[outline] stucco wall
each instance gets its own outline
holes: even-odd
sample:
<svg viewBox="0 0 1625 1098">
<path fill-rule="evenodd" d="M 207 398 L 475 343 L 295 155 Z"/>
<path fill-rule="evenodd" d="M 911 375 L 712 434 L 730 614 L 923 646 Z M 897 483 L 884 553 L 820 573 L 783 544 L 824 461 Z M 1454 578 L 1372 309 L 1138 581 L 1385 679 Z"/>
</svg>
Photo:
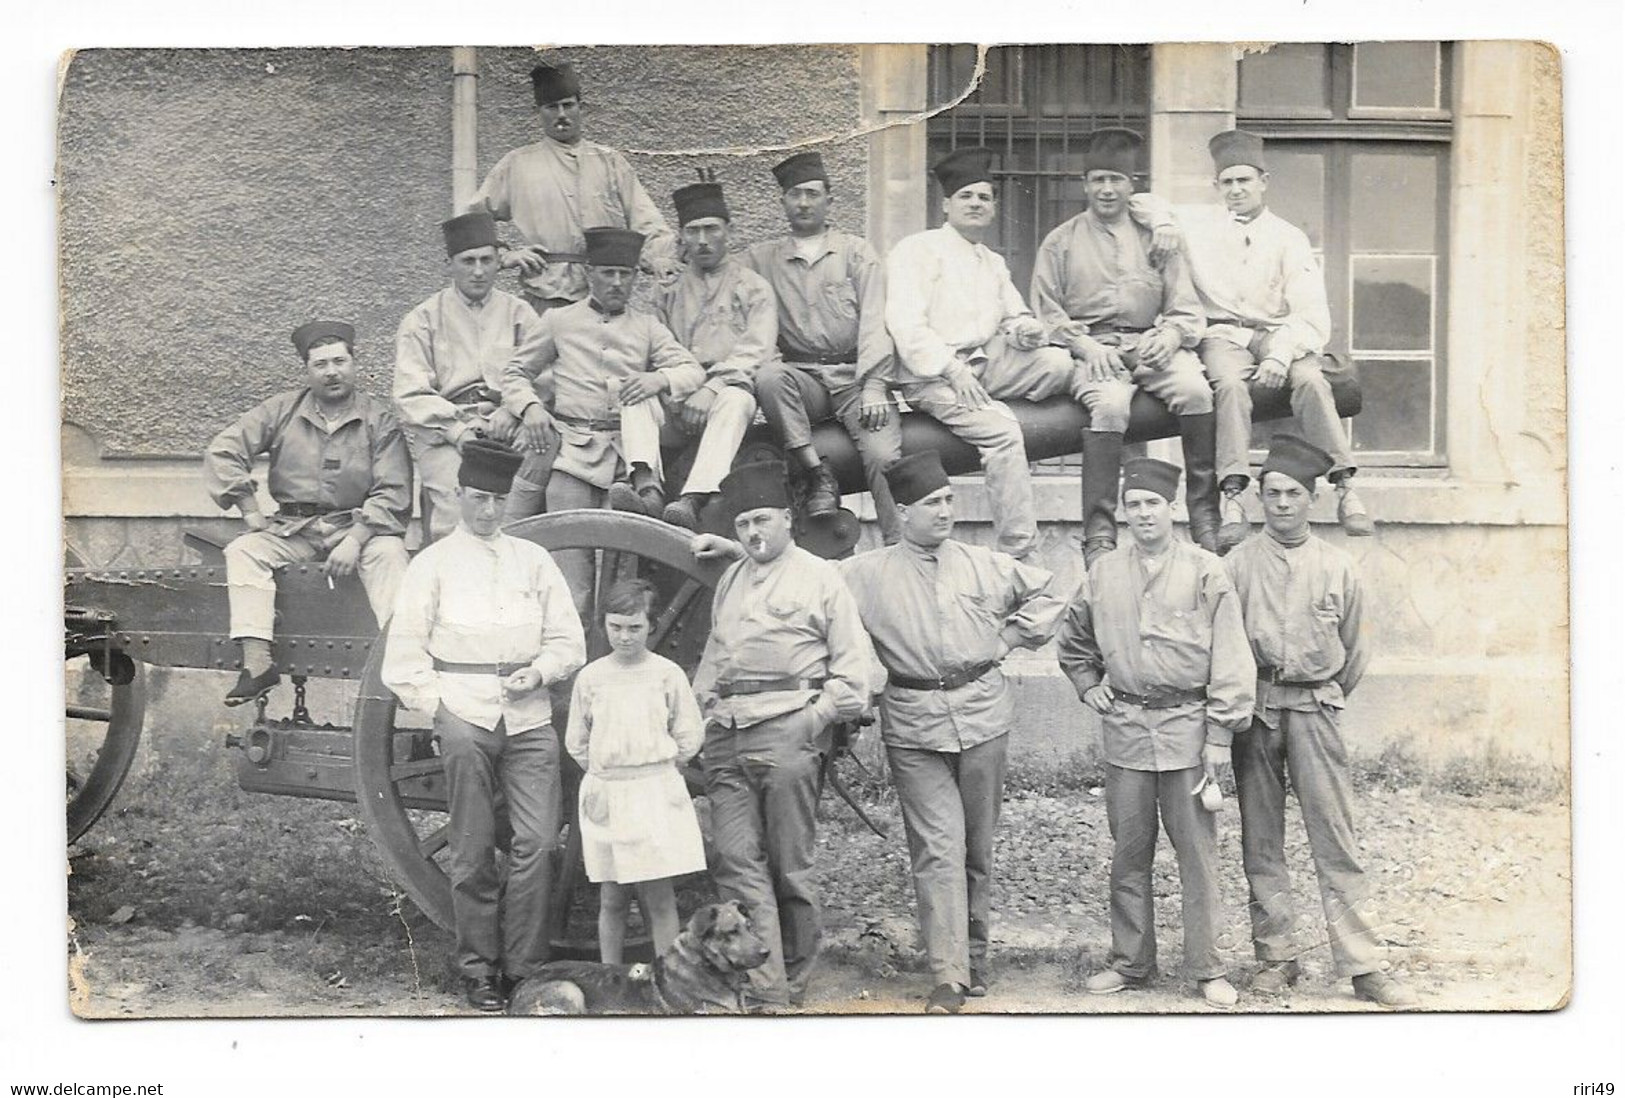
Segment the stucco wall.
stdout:
<svg viewBox="0 0 1625 1098">
<path fill-rule="evenodd" d="M 242 409 L 299 379 L 288 332 L 318 312 L 355 320 L 363 386 L 387 393 L 393 333 L 401 315 L 445 280 L 437 223 L 451 212 L 451 56 L 443 47 L 411 50 L 144 50 L 80 52 L 72 61 L 61 89 L 59 158 L 64 416 L 110 451 L 146 455 L 198 453 L 210 435 Z M 539 57 L 574 61 L 585 76 L 589 137 L 626 150 L 658 205 L 670 217 L 669 194 L 703 165 L 716 169 L 735 209 L 737 238 L 746 244 L 782 231 L 782 216 L 769 170 L 789 146 L 856 128 L 859 108 L 857 47 L 625 47 L 480 50 L 479 170 L 482 176 L 504 151 L 539 138 L 527 72 Z M 862 139 L 822 145 L 838 194 L 838 221 L 861 232 L 867 163 Z M 691 149 L 761 149 L 752 155 L 691 155 Z"/>
<path fill-rule="evenodd" d="M 210 436 L 244 408 L 298 381 L 301 369 L 288 337 L 293 327 L 317 313 L 354 319 L 363 386 L 387 393 L 394 330 L 403 312 L 443 280 L 437 224 L 450 210 L 450 66 L 448 50 L 100 50 L 77 53 L 66 74 L 60 100 L 59 158 L 64 418 L 92 433 L 107 450 L 148 454 L 200 452 Z"/>
<path fill-rule="evenodd" d="M 796 45 L 748 47 L 582 47 L 556 50 L 480 49 L 479 165 L 481 178 L 505 151 L 541 138 L 528 72 L 539 61 L 573 63 L 582 79 L 586 138 L 624 151 L 664 217 L 676 227 L 670 192 L 697 179 L 696 167 L 714 168 L 730 203 L 735 243 L 744 246 L 784 232 L 783 214 L 770 168 L 796 146 L 818 141 L 838 200 L 831 219 L 849 231 L 862 234 L 866 215 L 867 151 L 863 139 L 820 142 L 824 136 L 856 130 L 859 116 L 858 49 L 853 46 Z"/>
</svg>

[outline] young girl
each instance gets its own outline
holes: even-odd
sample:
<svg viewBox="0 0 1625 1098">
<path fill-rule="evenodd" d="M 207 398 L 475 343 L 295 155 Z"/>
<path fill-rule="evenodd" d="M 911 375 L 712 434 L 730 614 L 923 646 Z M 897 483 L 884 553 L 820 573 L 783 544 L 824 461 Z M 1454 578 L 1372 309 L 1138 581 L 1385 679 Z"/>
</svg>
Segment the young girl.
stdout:
<svg viewBox="0 0 1625 1098">
<path fill-rule="evenodd" d="M 699 752 L 703 734 L 702 718 L 687 677 L 678 665 L 647 649 L 656 591 L 647 580 L 635 579 L 614 584 L 600 609 L 612 653 L 588 664 L 575 679 L 565 746 L 585 771 L 579 794 L 579 814 L 585 869 L 590 880 L 601 884 L 599 926 L 601 961 L 622 964 L 626 922 L 634 887 L 658 956 L 671 946 L 680 931 L 672 878 L 705 869 L 701 834 L 687 788 L 677 768 Z"/>
</svg>

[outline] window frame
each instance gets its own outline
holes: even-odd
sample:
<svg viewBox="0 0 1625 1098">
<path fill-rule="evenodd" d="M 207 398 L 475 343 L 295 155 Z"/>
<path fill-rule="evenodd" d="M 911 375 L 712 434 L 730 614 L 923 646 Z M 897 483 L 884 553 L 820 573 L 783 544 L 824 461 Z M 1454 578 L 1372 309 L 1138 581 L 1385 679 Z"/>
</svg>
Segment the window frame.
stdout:
<svg viewBox="0 0 1625 1098">
<path fill-rule="evenodd" d="M 1289 109 L 1266 112 L 1241 106 L 1244 57 L 1237 62 L 1237 125 L 1265 138 L 1266 147 L 1287 145 L 1325 157 L 1322 181 L 1323 239 L 1316 251 L 1326 279 L 1333 324 L 1328 350 L 1354 363 L 1433 360 L 1428 448 L 1424 450 L 1352 450 L 1356 464 L 1387 469 L 1441 470 L 1449 468 L 1447 422 L 1449 375 L 1447 331 L 1450 266 L 1449 202 L 1455 121 L 1449 103 L 1454 76 L 1452 42 L 1437 41 L 1435 77 L 1440 107 L 1358 108 L 1353 103 L 1357 43 L 1328 44 L 1327 78 L 1332 81 L 1331 112 L 1318 114 Z M 1402 147 L 1399 143 L 1431 145 L 1435 164 L 1435 234 L 1431 252 L 1395 253 L 1410 258 L 1431 256 L 1433 287 L 1429 351 L 1376 352 L 1354 349 L 1353 307 L 1355 258 L 1378 257 L 1389 253 L 1357 252 L 1352 241 L 1352 164 L 1355 153 Z M 1356 444 L 1352 420 L 1345 419 L 1344 427 L 1352 449 Z"/>
</svg>

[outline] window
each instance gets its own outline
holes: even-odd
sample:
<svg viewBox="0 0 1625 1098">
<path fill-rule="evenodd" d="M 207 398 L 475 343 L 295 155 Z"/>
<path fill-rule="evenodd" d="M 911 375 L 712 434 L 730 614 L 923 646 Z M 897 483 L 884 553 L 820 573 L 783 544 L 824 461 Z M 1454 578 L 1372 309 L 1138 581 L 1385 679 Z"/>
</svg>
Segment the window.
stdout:
<svg viewBox="0 0 1625 1098">
<path fill-rule="evenodd" d="M 1445 361 L 1443 338 L 1451 118 L 1449 110 L 1450 52 L 1447 43 L 1387 42 L 1346 45 L 1283 44 L 1239 61 L 1237 124 L 1265 136 L 1271 176 L 1270 207 L 1307 232 L 1325 271 L 1333 324 L 1330 351 L 1351 358 L 1360 370 L 1365 408 L 1349 425 L 1359 465 L 1440 467 L 1445 461 L 1444 414 Z"/>
<path fill-rule="evenodd" d="M 928 164 L 957 147 L 984 145 L 999 153 L 993 170 L 999 189 L 999 223 L 988 245 L 1005 256 L 1016 285 L 1025 298 L 1038 246 L 1049 230 L 1084 207 L 1081 179 L 1082 139 L 1094 128 L 1124 125 L 1144 133 L 1148 131 L 1150 58 L 1149 46 L 1097 45 L 996 46 L 987 51 L 985 76 L 966 101 L 928 121 Z M 934 106 L 953 101 L 973 80 L 977 46 L 935 46 L 930 50 L 928 103 Z M 933 186 L 928 203 L 928 224 L 941 225 L 940 197 Z"/>
<path fill-rule="evenodd" d="M 1085 207 L 1081 178 L 1083 138 L 1098 127 L 1127 126 L 1149 137 L 1150 47 L 1143 45 L 1067 45 L 990 47 L 983 81 L 965 101 L 928 121 L 928 163 L 934 163 L 957 146 L 987 146 L 999 153 L 993 168 L 999 196 L 999 220 L 987 245 L 1004 256 L 1017 289 L 1027 298 L 1037 250 L 1047 232 Z M 928 103 L 934 107 L 954 100 L 972 82 L 978 47 L 955 45 L 930 48 Z M 1075 455 L 1036 462 L 1035 472 L 1076 474 L 1081 460 Z M 932 227 L 943 223 L 940 198 L 934 185 L 929 188 L 927 220 Z M 1135 187 L 1143 190 L 1148 180 L 1139 177 Z"/>
</svg>

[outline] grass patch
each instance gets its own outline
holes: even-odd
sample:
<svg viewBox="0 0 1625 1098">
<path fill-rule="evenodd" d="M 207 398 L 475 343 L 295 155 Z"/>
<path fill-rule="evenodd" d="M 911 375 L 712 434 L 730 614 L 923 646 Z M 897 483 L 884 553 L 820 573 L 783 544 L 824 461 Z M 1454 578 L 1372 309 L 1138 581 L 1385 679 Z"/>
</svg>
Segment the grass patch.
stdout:
<svg viewBox="0 0 1625 1098">
<path fill-rule="evenodd" d="M 1354 757 L 1350 764 L 1355 788 L 1394 790 L 1417 788 L 1429 793 L 1444 793 L 1466 798 L 1489 800 L 1500 806 L 1523 808 L 1568 801 L 1569 777 L 1565 770 L 1507 753 L 1492 741 L 1482 741 L 1476 751 L 1455 755 L 1442 762 L 1427 761 L 1410 748 L 1393 742 L 1376 755 Z"/>
</svg>

